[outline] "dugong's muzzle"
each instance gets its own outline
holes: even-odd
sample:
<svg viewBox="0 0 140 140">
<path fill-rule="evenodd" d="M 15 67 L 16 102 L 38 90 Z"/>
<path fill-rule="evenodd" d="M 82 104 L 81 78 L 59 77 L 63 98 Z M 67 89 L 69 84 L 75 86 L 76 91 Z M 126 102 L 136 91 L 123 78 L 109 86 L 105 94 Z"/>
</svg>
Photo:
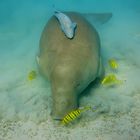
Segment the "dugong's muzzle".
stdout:
<svg viewBox="0 0 140 140">
<path fill-rule="evenodd" d="M 52 118 L 56 120 L 60 120 L 63 119 L 64 116 L 71 111 L 77 108 L 78 104 L 77 106 L 77 95 L 74 93 L 70 92 L 69 94 L 69 92 L 62 94 L 64 93 L 59 94 L 58 92 L 53 92 L 53 105 L 51 113 Z"/>
</svg>

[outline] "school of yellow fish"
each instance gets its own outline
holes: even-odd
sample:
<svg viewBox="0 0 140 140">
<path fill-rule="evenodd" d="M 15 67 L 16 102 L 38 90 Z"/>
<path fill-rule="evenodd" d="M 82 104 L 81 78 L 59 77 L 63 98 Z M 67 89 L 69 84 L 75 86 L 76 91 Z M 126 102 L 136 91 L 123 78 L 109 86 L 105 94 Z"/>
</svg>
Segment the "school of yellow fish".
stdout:
<svg viewBox="0 0 140 140">
<path fill-rule="evenodd" d="M 123 83 L 122 80 L 117 79 L 116 75 L 114 74 L 109 74 L 105 76 L 101 82 L 102 85 L 111 85 L 109 86 L 117 84 L 122 84 Z M 111 59 L 109 59 L 108 64 L 109 62 L 109 66 L 112 68 L 110 69 L 117 70 L 118 69 L 118 65 L 117 61 L 113 58 Z"/>
</svg>

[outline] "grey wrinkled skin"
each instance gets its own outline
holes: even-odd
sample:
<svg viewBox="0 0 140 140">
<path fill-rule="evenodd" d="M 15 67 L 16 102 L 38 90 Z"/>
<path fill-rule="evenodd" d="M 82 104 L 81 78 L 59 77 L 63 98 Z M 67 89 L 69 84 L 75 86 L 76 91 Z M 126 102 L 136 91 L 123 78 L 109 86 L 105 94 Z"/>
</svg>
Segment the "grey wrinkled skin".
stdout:
<svg viewBox="0 0 140 140">
<path fill-rule="evenodd" d="M 85 19 L 79 14 L 74 12 L 67 12 L 66 14 L 74 21 L 78 24 L 75 33 L 75 37 L 71 40 L 67 38 L 61 30 L 60 25 L 58 21 L 54 16 L 50 18 L 45 27 L 42 33 L 40 41 L 40 52 L 38 60 L 40 71 L 51 83 L 52 96 L 53 104 L 51 116 L 55 119 L 61 119 L 69 112 L 77 108 L 78 102 L 77 98 L 80 93 L 93 81 L 98 77 L 102 75 L 104 71 L 102 66 L 100 54 L 100 42 L 98 34 L 94 27 Z"/>
</svg>

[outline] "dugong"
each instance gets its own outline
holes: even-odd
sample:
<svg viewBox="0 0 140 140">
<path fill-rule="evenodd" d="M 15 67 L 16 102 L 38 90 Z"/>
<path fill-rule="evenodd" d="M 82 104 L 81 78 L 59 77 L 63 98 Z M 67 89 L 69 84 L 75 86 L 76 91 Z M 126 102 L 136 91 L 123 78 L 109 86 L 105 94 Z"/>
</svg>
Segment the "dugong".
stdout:
<svg viewBox="0 0 140 140">
<path fill-rule="evenodd" d="M 75 31 L 75 35 L 73 39 L 68 39 L 64 34 L 61 29 L 59 21 L 57 20 L 55 16 L 52 16 L 47 23 L 42 33 L 40 40 L 40 49 L 38 57 L 38 61 L 40 72 L 50 81 L 52 94 L 52 99 L 53 103 L 51 115 L 52 115 L 53 119 L 61 119 L 69 112 L 77 108 L 78 106 L 78 97 L 81 92 L 86 88 L 87 88 L 89 84 L 97 78 L 103 75 L 104 71 L 101 58 L 100 49 L 100 41 L 99 36 L 96 30 L 80 13 L 72 12 L 65 12 L 72 20 L 77 23 L 77 27 Z"/>
</svg>

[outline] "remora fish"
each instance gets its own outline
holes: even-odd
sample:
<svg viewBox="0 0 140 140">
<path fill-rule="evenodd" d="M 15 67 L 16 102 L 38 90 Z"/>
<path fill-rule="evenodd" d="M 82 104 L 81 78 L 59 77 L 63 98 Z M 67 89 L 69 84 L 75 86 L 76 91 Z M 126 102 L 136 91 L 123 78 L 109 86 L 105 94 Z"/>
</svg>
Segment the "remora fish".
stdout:
<svg viewBox="0 0 140 140">
<path fill-rule="evenodd" d="M 64 32 L 67 37 L 71 39 L 72 38 L 74 37 L 75 29 L 77 25 L 74 21 L 73 23 L 70 18 L 65 14 L 61 12 L 57 11 L 55 11 L 54 14 L 60 23 L 62 31 Z"/>
</svg>

